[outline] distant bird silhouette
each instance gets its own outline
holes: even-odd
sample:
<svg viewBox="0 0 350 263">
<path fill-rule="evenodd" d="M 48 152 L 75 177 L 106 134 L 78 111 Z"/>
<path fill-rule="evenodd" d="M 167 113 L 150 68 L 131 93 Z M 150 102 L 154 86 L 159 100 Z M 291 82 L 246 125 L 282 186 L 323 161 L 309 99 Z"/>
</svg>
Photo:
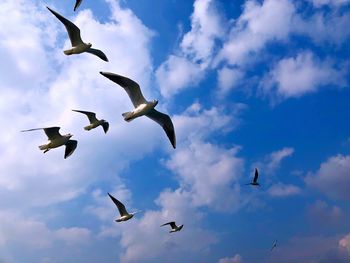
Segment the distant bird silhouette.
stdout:
<svg viewBox="0 0 350 263">
<path fill-rule="evenodd" d="M 101 125 L 102 126 L 105 133 L 107 133 L 107 132 L 109 128 L 109 123 L 103 119 L 99 120 L 96 118 L 96 114 L 93 112 L 77 110 L 71 110 L 73 111 L 85 114 L 88 118 L 91 124 L 83 128 L 88 131 L 97 127 Z"/>
<path fill-rule="evenodd" d="M 143 115 L 144 115 L 156 122 L 162 127 L 170 141 L 174 149 L 176 148 L 176 140 L 174 127 L 170 117 L 154 109 L 158 102 L 157 100 L 147 101 L 143 96 L 139 85 L 134 81 L 126 77 L 117 74 L 106 72 L 101 72 L 99 73 L 124 88 L 132 102 L 135 108 L 133 111 L 124 113 L 122 115 L 125 121 L 129 122 L 134 119 Z"/>
<path fill-rule="evenodd" d="M 275 248 L 277 247 L 277 241 L 276 239 L 273 243 L 273 244 L 270 250 L 271 251 Z"/>
<path fill-rule="evenodd" d="M 72 48 L 64 51 L 65 56 L 66 55 L 79 54 L 85 52 L 90 53 L 97 56 L 103 60 L 107 62 L 108 62 L 108 59 L 104 53 L 100 50 L 91 48 L 92 44 L 90 43 L 84 43 L 81 38 L 80 33 L 80 29 L 73 23 L 55 11 L 47 7 L 47 9 L 59 19 L 64 25 L 66 29 L 69 36 L 71 42 Z"/>
<path fill-rule="evenodd" d="M 38 128 L 26 130 L 21 131 L 21 132 L 25 132 L 39 130 L 44 130 L 44 131 L 48 138 L 49 142 L 48 144 L 43 145 L 39 146 L 39 149 L 45 151 L 42 153 L 47 153 L 50 149 L 59 147 L 65 145 L 65 147 L 66 145 L 64 158 L 66 159 L 68 157 L 75 151 L 78 142 L 75 140 L 70 140 L 70 138 L 74 135 L 70 134 L 62 135 L 59 132 L 60 127 L 50 127 L 46 128 Z"/>
<path fill-rule="evenodd" d="M 76 3 L 74 7 L 74 11 L 76 11 L 77 8 L 81 5 L 82 1 L 83 0 L 76 0 Z"/>
<path fill-rule="evenodd" d="M 176 226 L 176 225 L 174 221 L 166 223 L 162 225 L 161 226 L 161 227 L 166 225 L 170 225 L 171 229 L 169 232 L 170 233 L 180 231 L 183 227 L 183 225 L 179 226 L 180 227 Z"/>
<path fill-rule="evenodd" d="M 137 213 L 141 212 L 142 211 L 137 211 L 132 213 L 128 213 L 124 205 L 118 200 L 110 194 L 108 193 L 109 196 L 117 207 L 119 211 L 120 215 L 120 218 L 119 218 L 114 221 L 119 222 L 126 221 L 130 219 Z"/>
<path fill-rule="evenodd" d="M 260 184 L 256 181 L 258 181 L 258 177 L 259 175 L 258 170 L 259 169 L 255 168 L 255 175 L 252 182 L 245 184 L 247 185 L 260 186 Z"/>
</svg>

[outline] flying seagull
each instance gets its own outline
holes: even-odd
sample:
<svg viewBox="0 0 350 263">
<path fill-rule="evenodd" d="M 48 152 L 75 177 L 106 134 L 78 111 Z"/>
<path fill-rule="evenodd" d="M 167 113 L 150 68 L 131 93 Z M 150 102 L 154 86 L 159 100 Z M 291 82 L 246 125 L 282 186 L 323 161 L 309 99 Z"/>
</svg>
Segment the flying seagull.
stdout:
<svg viewBox="0 0 350 263">
<path fill-rule="evenodd" d="M 92 44 L 90 43 L 84 43 L 81 38 L 80 33 L 80 29 L 74 24 L 73 23 L 56 12 L 48 7 L 46 8 L 59 19 L 64 25 L 65 26 L 69 36 L 71 42 L 72 48 L 64 51 L 65 56 L 66 55 L 79 54 L 85 52 L 90 53 L 97 56 L 103 60 L 107 62 L 108 62 L 108 59 L 104 53 L 100 50 L 91 48 Z"/>
<path fill-rule="evenodd" d="M 157 100 L 147 101 L 143 96 L 139 84 L 132 80 L 126 77 L 117 74 L 106 72 L 101 72 L 99 73 L 124 88 L 131 100 L 135 108 L 133 111 L 127 112 L 122 114 L 125 121 L 129 122 L 138 117 L 144 115 L 156 122 L 163 128 L 172 145 L 175 150 L 176 147 L 176 140 L 174 127 L 172 122 L 169 116 L 154 109 L 158 102 Z"/>
<path fill-rule="evenodd" d="M 66 159 L 68 157 L 75 151 L 78 142 L 75 140 L 70 140 L 70 138 L 74 135 L 70 134 L 62 135 L 59 132 L 60 127 L 49 127 L 47 128 L 38 128 L 20 131 L 23 132 L 39 130 L 44 130 L 44 131 L 48 138 L 49 142 L 48 144 L 42 145 L 39 146 L 39 149 L 44 151 L 43 153 L 47 152 L 51 149 L 66 145 L 64 158 Z"/>
<path fill-rule="evenodd" d="M 273 244 L 270 250 L 271 251 L 275 248 L 277 247 L 277 241 L 276 239 L 273 243 Z"/>
<path fill-rule="evenodd" d="M 257 182 L 258 178 L 259 175 L 258 170 L 259 169 L 255 168 L 255 175 L 252 182 L 245 184 L 248 185 L 259 186 L 261 185 Z"/>
<path fill-rule="evenodd" d="M 161 227 L 166 225 L 170 225 L 171 229 L 169 232 L 170 233 L 180 231 L 183 227 L 183 225 L 179 226 L 180 227 L 176 226 L 176 225 L 174 221 L 166 223 L 162 225 L 161 226 Z"/>
<path fill-rule="evenodd" d="M 114 221 L 119 222 L 126 221 L 130 219 L 137 213 L 141 212 L 142 211 L 137 211 L 132 213 L 128 213 L 124 205 L 118 200 L 110 194 L 108 193 L 109 196 L 117 207 L 119 211 L 120 215 L 120 218 L 119 218 Z"/>
<path fill-rule="evenodd" d="M 83 128 L 88 131 L 97 127 L 101 125 L 102 126 L 105 133 L 107 133 L 107 132 L 109 128 L 109 123 L 103 119 L 99 120 L 96 118 L 96 114 L 93 112 L 77 110 L 71 110 L 73 111 L 85 114 L 88 118 L 91 124 Z"/>
<path fill-rule="evenodd" d="M 76 3 L 74 7 L 74 11 L 76 11 L 77 8 L 81 5 L 82 1 L 83 0 L 76 0 Z"/>
</svg>

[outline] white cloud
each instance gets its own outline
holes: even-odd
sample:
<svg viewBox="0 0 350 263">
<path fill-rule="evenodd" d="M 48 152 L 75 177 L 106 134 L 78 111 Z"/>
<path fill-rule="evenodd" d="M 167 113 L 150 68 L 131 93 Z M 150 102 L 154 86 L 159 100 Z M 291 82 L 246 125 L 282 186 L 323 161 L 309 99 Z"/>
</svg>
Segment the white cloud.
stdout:
<svg viewBox="0 0 350 263">
<path fill-rule="evenodd" d="M 196 0 L 194 3 L 194 10 L 191 16 L 191 30 L 184 35 L 179 47 L 178 54 L 169 56 L 159 67 L 156 72 L 157 82 L 160 88 L 161 94 L 165 97 L 170 97 L 189 87 L 197 85 L 204 76 L 206 70 L 210 64 L 215 50 L 215 41 L 223 37 L 226 27 L 224 24 L 223 19 L 218 11 L 214 0 Z"/>
<path fill-rule="evenodd" d="M 295 195 L 297 195 L 301 193 L 301 189 L 298 187 L 294 185 L 288 184 L 290 185 L 279 183 L 272 185 L 268 190 L 269 195 L 275 197 L 285 197 Z"/>
<path fill-rule="evenodd" d="M 239 69 L 230 68 L 226 67 L 221 68 L 223 69 L 218 70 L 218 80 L 219 94 L 222 96 L 226 94 L 232 89 L 239 84 L 240 80 L 241 82 L 245 74 Z"/>
<path fill-rule="evenodd" d="M 176 151 L 166 163 L 167 167 L 175 173 L 179 178 L 181 187 L 191 194 L 191 201 L 194 206 L 201 206 L 205 205 L 220 210 L 237 210 L 242 204 L 242 200 L 240 200 L 240 185 L 237 183 L 242 174 L 243 168 L 243 159 L 236 157 L 238 148 L 226 149 L 222 148 L 209 143 L 205 143 L 198 141 L 193 141 L 188 146 L 188 148 Z"/>
<path fill-rule="evenodd" d="M 69 245 L 80 244 L 89 242 L 91 237 L 91 233 L 90 230 L 83 228 L 75 227 L 71 227 L 73 228 L 61 228 L 55 231 L 54 235 L 58 240 L 62 240 L 66 242 Z"/>
<path fill-rule="evenodd" d="M 338 245 L 343 248 L 349 251 L 350 253 L 350 234 L 347 235 L 343 237 L 343 238 L 339 240 Z"/>
<path fill-rule="evenodd" d="M 338 223 L 343 213 L 342 212 L 341 208 L 337 206 L 332 206 L 325 202 L 325 201 L 318 200 L 308 208 L 308 212 L 311 218 L 312 224 L 315 225 L 316 223 L 320 223 L 324 225 L 329 225 L 332 223 Z"/>
<path fill-rule="evenodd" d="M 262 85 L 265 93 L 276 93 L 277 97 L 282 98 L 299 97 L 305 94 L 315 92 L 322 87 L 329 85 L 343 86 L 344 82 L 344 78 L 342 72 L 336 69 L 331 61 L 322 61 L 316 58 L 311 52 L 307 51 L 298 54 L 296 57 L 281 59 L 268 75 Z"/>
<path fill-rule="evenodd" d="M 194 3 L 194 11 L 191 17 L 191 30 L 185 34 L 180 45 L 183 52 L 188 56 L 192 58 L 196 62 L 200 62 L 202 66 L 207 66 L 209 63 L 214 50 L 215 40 L 223 37 L 225 30 L 223 19 L 220 14 L 215 5 L 216 4 L 214 0 L 196 0 Z"/>
<path fill-rule="evenodd" d="M 318 190 L 329 197 L 335 199 L 339 199 L 350 200 L 350 194 L 348 190 L 350 186 L 350 177 L 349 173 L 350 169 L 350 156 L 338 155 L 329 158 L 328 160 L 321 164 L 319 169 L 314 173 L 310 173 L 306 176 L 305 181 L 307 185 Z"/>
<path fill-rule="evenodd" d="M 275 174 L 275 173 L 280 167 L 282 161 L 286 158 L 292 156 L 294 152 L 294 148 L 290 147 L 285 147 L 281 149 L 273 152 L 272 152 L 267 155 L 263 157 L 263 160 L 256 162 L 251 166 L 254 168 L 258 168 L 261 174 L 270 175 Z"/>
<path fill-rule="evenodd" d="M 260 3 L 254 0 L 245 1 L 243 12 L 237 20 L 231 30 L 229 38 L 224 44 L 216 59 L 216 64 L 222 61 L 227 61 L 228 64 L 233 65 L 243 65 L 250 62 L 254 54 L 262 50 L 268 42 L 275 40 L 283 41 L 288 38 L 291 28 L 291 24 L 295 9 L 294 5 L 288 0 L 267 0 Z"/>
<path fill-rule="evenodd" d="M 160 91 L 163 96 L 167 98 L 179 92 L 189 86 L 193 86 L 197 84 L 202 77 L 203 73 L 199 65 L 182 56 L 177 56 L 171 55 L 156 71 L 157 82 L 160 87 Z"/>
<path fill-rule="evenodd" d="M 324 6 L 324 5 L 339 6 L 344 5 L 350 2 L 349 0 L 308 0 L 313 3 L 314 6 L 318 8 Z"/>
<path fill-rule="evenodd" d="M 242 262 L 242 257 L 238 254 L 236 254 L 236 255 L 230 258 L 227 257 L 225 258 L 220 259 L 218 263 L 242 263 L 243 261 Z"/>
</svg>

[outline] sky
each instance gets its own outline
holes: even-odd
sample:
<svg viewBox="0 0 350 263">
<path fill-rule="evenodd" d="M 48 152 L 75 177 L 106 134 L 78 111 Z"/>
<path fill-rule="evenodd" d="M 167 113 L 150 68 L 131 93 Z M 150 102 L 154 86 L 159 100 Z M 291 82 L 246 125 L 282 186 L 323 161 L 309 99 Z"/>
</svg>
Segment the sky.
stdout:
<svg viewBox="0 0 350 263">
<path fill-rule="evenodd" d="M 84 0 L 77 12 L 73 12 L 74 0 L 1 0 L 0 5 L 0 117 L 0 259 L 1 263 L 119 262 L 298 263 L 350 263 L 350 126 L 349 122 L 350 74 L 350 0 Z M 121 114 L 132 109 L 132 104 L 122 88 L 100 75 L 102 70 L 127 76 L 138 82 L 147 100 L 158 99 L 157 109 L 170 115 L 175 127 L 177 146 L 174 151 L 160 125 L 144 117 L 126 123 Z M 107 63 L 90 54 L 66 56 L 62 52 L 70 46 L 64 26 L 46 9 L 47 5 L 80 26 L 82 39 L 105 53 L 109 59 Z M 43 131 L 20 133 L 25 129 L 60 125 L 62 134 L 72 133 L 79 144 L 73 155 L 65 160 L 63 147 L 43 153 L 37 147 L 47 142 Z M 101 128 L 86 132 L 87 118 L 71 109 L 92 111 L 110 123 L 110 129 L 106 135 Z M 116 223 L 118 212 L 108 196 L 108 192 L 123 202 L 129 211 L 143 210 L 128 222 Z M 159 225 L 170 221 L 185 225 L 180 232 L 169 234 L 169 229 Z M 251 181 L 256 167 L 260 170 L 260 188 L 244 185 Z M 278 248 L 269 251 L 275 239 Z"/>
</svg>

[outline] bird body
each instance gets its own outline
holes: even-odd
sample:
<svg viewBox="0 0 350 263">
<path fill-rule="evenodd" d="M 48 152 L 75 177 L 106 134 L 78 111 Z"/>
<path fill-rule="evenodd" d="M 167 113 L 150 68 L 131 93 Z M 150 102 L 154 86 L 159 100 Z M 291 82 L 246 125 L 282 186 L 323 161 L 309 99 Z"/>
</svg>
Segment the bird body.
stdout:
<svg viewBox="0 0 350 263">
<path fill-rule="evenodd" d="M 23 132 L 39 130 L 44 130 L 45 134 L 47 135 L 49 143 L 42 145 L 38 146 L 41 151 L 42 149 L 44 154 L 45 153 L 49 151 L 50 149 L 57 148 L 61 146 L 65 145 L 66 148 L 64 157 L 65 159 L 71 155 L 75 150 L 78 142 L 75 140 L 70 140 L 70 138 L 74 135 L 70 134 L 62 135 L 59 132 L 60 127 L 49 127 L 45 128 L 38 128 L 26 130 L 21 131 Z"/>
<path fill-rule="evenodd" d="M 271 251 L 277 247 L 277 241 L 276 239 L 273 243 L 273 244 L 270 250 Z"/>
<path fill-rule="evenodd" d="M 140 88 L 139 84 L 132 80 L 126 77 L 117 74 L 106 72 L 100 72 L 100 74 L 114 82 L 122 87 L 127 93 L 130 99 L 133 104 L 135 109 L 132 111 L 123 113 L 124 120 L 129 122 L 134 119 L 143 115 L 158 123 L 162 127 L 171 143 L 174 149 L 176 148 L 176 139 L 174 127 L 171 118 L 167 115 L 156 110 L 155 107 L 159 102 L 156 100 L 148 101 L 144 98 Z"/>
<path fill-rule="evenodd" d="M 124 113 L 121 115 L 123 116 L 125 121 L 129 122 L 138 117 L 145 115 L 151 110 L 158 104 L 158 101 L 156 100 L 151 100 L 153 101 L 143 103 L 138 106 L 132 111 Z"/>
<path fill-rule="evenodd" d="M 81 53 L 85 52 L 89 49 L 90 49 L 92 45 L 91 43 L 85 44 L 87 43 L 81 43 L 75 46 L 70 49 L 66 50 L 63 51 L 65 55 L 81 54 Z"/>
<path fill-rule="evenodd" d="M 183 227 L 183 225 L 177 226 L 175 222 L 173 221 L 171 222 L 166 223 L 162 225 L 161 226 L 161 227 L 166 225 L 170 225 L 171 229 L 169 232 L 170 233 L 176 232 L 180 231 Z"/>
</svg>

